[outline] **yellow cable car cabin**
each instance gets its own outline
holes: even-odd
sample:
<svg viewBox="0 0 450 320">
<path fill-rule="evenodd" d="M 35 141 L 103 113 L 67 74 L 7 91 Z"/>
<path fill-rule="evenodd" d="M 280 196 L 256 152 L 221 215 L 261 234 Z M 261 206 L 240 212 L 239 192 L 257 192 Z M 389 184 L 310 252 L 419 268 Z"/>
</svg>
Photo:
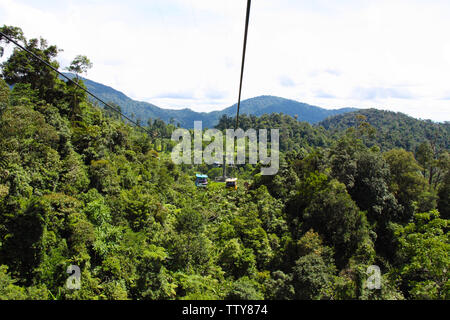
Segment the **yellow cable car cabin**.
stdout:
<svg viewBox="0 0 450 320">
<path fill-rule="evenodd" d="M 225 186 L 228 190 L 229 189 L 237 190 L 237 178 L 229 178 L 225 180 L 226 184 Z"/>
</svg>

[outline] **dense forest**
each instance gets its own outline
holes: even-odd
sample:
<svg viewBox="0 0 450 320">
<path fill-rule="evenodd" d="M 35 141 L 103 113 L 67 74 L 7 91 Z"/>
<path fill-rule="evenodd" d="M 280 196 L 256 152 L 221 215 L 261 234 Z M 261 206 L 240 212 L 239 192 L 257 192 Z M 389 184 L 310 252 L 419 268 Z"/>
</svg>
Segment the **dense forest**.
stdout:
<svg viewBox="0 0 450 320">
<path fill-rule="evenodd" d="M 318 125 L 323 127 L 335 138 L 340 136 L 349 128 L 356 128 L 365 123 L 369 124 L 375 129 L 371 135 L 364 138 L 365 145 L 378 145 L 384 150 L 396 148 L 402 148 L 414 152 L 423 143 L 429 143 L 436 152 L 450 149 L 450 122 L 446 122 L 436 123 L 429 120 L 418 120 L 401 113 L 397 113 L 390 111 L 371 109 L 367 109 L 335 116 L 322 121 Z"/>
<path fill-rule="evenodd" d="M 143 130 L 125 121 L 116 113 L 93 104 L 83 91 L 18 48 L 1 65 L 0 94 L 0 299 L 333 299 L 450 299 L 449 269 L 450 161 L 448 133 L 426 131 L 434 125 L 427 122 L 413 126 L 392 116 L 376 116 L 378 125 L 371 120 L 372 113 L 342 115 L 351 124 L 343 125 L 329 120 L 316 127 L 284 114 L 242 116 L 240 123 L 243 129 L 280 128 L 280 171 L 274 176 L 262 176 L 257 164 L 231 168 L 230 174 L 239 177 L 237 190 L 225 190 L 223 183 L 211 181 L 207 188 L 195 188 L 195 172 L 208 173 L 211 177 L 220 175 L 222 169 L 204 164 L 193 166 L 173 164 L 170 156 L 174 143 L 170 138 L 177 125 L 157 119 L 150 119 Z M 0 30 L 55 67 L 60 67 L 56 59 L 59 49 L 42 39 L 27 39 L 19 28 L 3 26 Z M 81 288 L 77 290 L 66 287 L 70 264 L 81 268 Z M 368 288 L 368 266 L 378 265 L 382 275 L 380 289 Z M 80 75 L 91 66 L 87 57 L 77 56 L 68 69 Z M 232 127 L 233 119 L 224 114 L 216 127 L 221 130 Z M 407 144 L 393 127 L 411 132 Z M 3 46 L 9 46 L 7 39 L 0 39 Z M 83 86 L 81 77 L 74 80 Z"/>
</svg>

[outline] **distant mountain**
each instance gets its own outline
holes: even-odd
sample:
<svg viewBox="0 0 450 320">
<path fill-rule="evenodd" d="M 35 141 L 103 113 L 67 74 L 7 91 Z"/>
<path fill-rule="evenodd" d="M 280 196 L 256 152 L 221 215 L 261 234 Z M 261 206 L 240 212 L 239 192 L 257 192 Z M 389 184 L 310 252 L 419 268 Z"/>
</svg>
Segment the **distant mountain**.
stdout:
<svg viewBox="0 0 450 320">
<path fill-rule="evenodd" d="M 366 122 L 376 129 L 376 134 L 372 139 L 368 139 L 369 144 L 378 144 L 385 150 L 396 148 L 402 148 L 414 152 L 419 144 L 426 141 L 432 142 L 440 149 L 450 149 L 450 122 L 440 123 L 436 123 L 429 120 L 419 120 L 402 113 L 375 109 L 362 109 L 357 111 L 338 115 L 328 118 L 318 123 L 317 126 L 323 126 L 331 135 L 339 135 L 344 133 L 346 129 L 352 127 L 356 128 L 358 124 L 357 121 L 357 115 L 363 115 Z"/>
<path fill-rule="evenodd" d="M 217 124 L 220 117 L 224 114 L 232 117 L 236 112 L 237 104 L 219 111 L 207 112 L 196 112 L 190 109 L 185 108 L 180 110 L 160 108 L 148 102 L 136 101 L 130 98 L 121 92 L 110 87 L 85 78 L 82 78 L 88 90 L 98 96 L 106 102 L 112 102 L 120 106 L 125 115 L 139 119 L 145 124 L 149 118 L 156 119 L 158 118 L 168 122 L 172 120 L 176 123 L 180 123 L 180 127 L 192 128 L 194 121 L 200 120 L 203 121 L 203 127 L 213 127 Z M 260 96 L 254 98 L 248 99 L 241 102 L 240 113 L 259 116 L 263 114 L 278 113 L 283 113 L 295 117 L 300 121 L 304 121 L 313 124 L 331 116 L 357 110 L 353 108 L 347 108 L 330 110 L 283 98 L 272 96 Z M 74 77 L 74 75 L 66 73 L 67 76 Z"/>
<path fill-rule="evenodd" d="M 278 113 L 286 114 L 296 118 L 300 121 L 305 121 L 312 124 L 319 122 L 331 116 L 358 110 L 354 108 L 346 108 L 330 110 L 283 98 L 272 96 L 260 96 L 242 101 L 240 107 L 240 113 L 259 116 L 263 114 Z M 219 112 L 220 115 L 225 114 L 229 116 L 235 115 L 236 113 L 237 104 L 236 104 Z"/>
<path fill-rule="evenodd" d="M 142 123 L 146 124 L 149 118 L 156 119 L 161 119 L 168 123 L 172 118 L 175 123 L 180 123 L 181 126 L 188 128 L 193 127 L 193 120 L 202 120 L 206 123 L 210 123 L 215 121 L 206 113 L 199 113 L 186 108 L 180 110 L 164 109 L 147 102 L 137 101 L 130 98 L 121 92 L 110 87 L 88 79 L 82 78 L 88 90 L 99 97 L 103 100 L 108 103 L 112 102 L 120 106 L 123 113 L 131 118 L 140 119 Z M 70 77 L 74 77 L 73 74 L 66 73 L 64 74 Z"/>
</svg>

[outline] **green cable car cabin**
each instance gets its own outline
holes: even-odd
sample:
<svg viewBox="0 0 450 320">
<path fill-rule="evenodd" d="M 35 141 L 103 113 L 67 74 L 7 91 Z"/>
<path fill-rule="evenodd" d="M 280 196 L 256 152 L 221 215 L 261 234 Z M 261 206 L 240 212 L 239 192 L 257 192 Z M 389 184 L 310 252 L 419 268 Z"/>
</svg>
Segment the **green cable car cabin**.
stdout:
<svg viewBox="0 0 450 320">
<path fill-rule="evenodd" d="M 196 178 L 195 185 L 198 187 L 206 187 L 208 183 L 208 176 L 206 175 L 200 174 L 196 174 Z"/>
</svg>

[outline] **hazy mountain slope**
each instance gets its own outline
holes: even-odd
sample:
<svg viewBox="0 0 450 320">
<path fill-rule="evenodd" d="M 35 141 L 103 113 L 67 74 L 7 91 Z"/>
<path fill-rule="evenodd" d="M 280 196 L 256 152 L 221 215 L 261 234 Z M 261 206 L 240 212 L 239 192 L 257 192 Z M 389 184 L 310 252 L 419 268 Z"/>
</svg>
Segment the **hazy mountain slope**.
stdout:
<svg viewBox="0 0 450 320">
<path fill-rule="evenodd" d="M 95 94 L 107 102 L 113 102 L 120 106 L 124 114 L 135 119 L 139 119 L 145 124 L 150 117 L 154 119 L 159 118 L 167 122 L 174 121 L 175 124 L 180 123 L 181 127 L 192 128 L 195 120 L 202 120 L 204 127 L 213 127 L 218 123 L 218 119 L 224 114 L 231 116 L 235 115 L 237 104 L 220 111 L 216 111 L 207 113 L 203 112 L 196 112 L 190 109 L 183 109 L 179 110 L 169 109 L 164 109 L 147 102 L 136 101 L 130 98 L 121 92 L 103 84 L 84 78 L 82 78 L 88 90 Z M 259 116 L 263 114 L 278 113 L 282 113 L 297 117 L 299 121 L 305 121 L 311 123 L 316 123 L 330 116 L 356 110 L 353 108 L 346 108 L 333 110 L 329 110 L 288 99 L 272 96 L 260 96 L 242 101 L 240 111 L 243 114 L 255 115 Z M 74 75 L 66 74 L 72 76 Z"/>
<path fill-rule="evenodd" d="M 316 123 L 328 117 L 338 114 L 354 111 L 358 110 L 354 108 L 347 108 L 330 110 L 283 98 L 272 96 L 261 96 L 253 98 L 241 102 L 240 113 L 259 116 L 266 113 L 268 114 L 273 113 L 281 113 L 296 117 L 300 121 L 305 121 L 309 123 Z M 232 106 L 221 111 L 220 114 L 225 114 L 232 117 L 236 112 L 237 104 Z"/>
<path fill-rule="evenodd" d="M 202 120 L 206 122 L 210 122 L 208 114 L 204 113 L 200 113 L 187 109 L 176 110 L 170 109 L 164 109 L 147 102 L 137 101 L 130 98 L 121 92 L 110 87 L 88 79 L 82 78 L 88 90 L 95 94 L 106 102 L 112 102 L 120 106 L 124 114 L 135 119 L 139 119 L 145 124 L 149 118 L 155 119 L 159 118 L 168 123 L 173 118 L 174 123 L 179 123 L 183 127 L 189 127 L 193 126 L 193 120 Z"/>
</svg>

